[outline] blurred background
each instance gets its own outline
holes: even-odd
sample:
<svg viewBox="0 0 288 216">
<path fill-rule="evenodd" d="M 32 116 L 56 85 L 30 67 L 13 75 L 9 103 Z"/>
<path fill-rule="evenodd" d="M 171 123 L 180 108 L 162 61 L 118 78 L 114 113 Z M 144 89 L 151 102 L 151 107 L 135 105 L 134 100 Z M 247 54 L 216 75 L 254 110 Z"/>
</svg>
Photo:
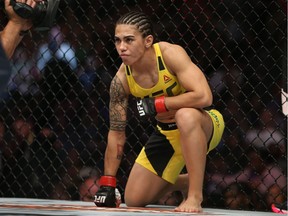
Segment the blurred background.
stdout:
<svg viewBox="0 0 288 216">
<path fill-rule="evenodd" d="M 219 146 L 208 155 L 204 187 L 204 207 L 269 211 L 271 203 L 287 201 L 287 117 L 282 113 L 281 88 L 287 93 L 287 2 L 283 0 L 270 1 L 266 0 L 243 1 L 237 0 L 206 1 L 188 0 L 61 0 L 55 23 L 50 31 L 36 32 L 26 36 L 16 51 L 11 61 L 13 71 L 4 93 L 0 94 L 0 196 L 91 201 L 98 188 L 98 180 L 103 170 L 103 160 L 109 124 L 108 107 L 110 82 L 121 62 L 114 46 L 114 24 L 121 15 L 131 10 L 139 10 L 149 14 L 154 24 L 158 39 L 182 45 L 186 50 L 194 63 L 201 68 L 209 81 L 214 95 L 213 106 L 222 112 L 226 123 L 226 127 L 222 141 Z M 131 97 L 127 130 L 127 141 L 124 158 L 117 176 L 119 189 L 122 195 L 131 168 L 137 155 L 153 129 L 153 120 L 141 122 L 137 114 L 135 101 Z M 2 3 L 0 27 L 5 27 L 7 20 Z M 170 194 L 178 201 L 179 193 Z"/>
</svg>

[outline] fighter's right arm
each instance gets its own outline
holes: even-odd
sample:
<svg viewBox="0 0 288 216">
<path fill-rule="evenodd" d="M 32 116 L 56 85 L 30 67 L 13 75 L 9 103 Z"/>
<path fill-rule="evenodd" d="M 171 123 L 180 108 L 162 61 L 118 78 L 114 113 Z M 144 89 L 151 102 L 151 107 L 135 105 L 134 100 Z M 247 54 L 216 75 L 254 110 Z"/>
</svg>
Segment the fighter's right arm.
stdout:
<svg viewBox="0 0 288 216">
<path fill-rule="evenodd" d="M 104 173 L 105 175 L 116 176 L 123 154 L 124 145 L 126 140 L 125 130 L 126 126 L 127 114 L 128 99 L 128 95 L 123 85 L 123 80 L 125 80 L 122 73 L 118 72 L 113 79 L 110 86 L 110 100 L 109 109 L 110 125 L 110 129 L 108 135 L 108 141 L 105 154 L 105 158 Z"/>
<path fill-rule="evenodd" d="M 105 153 L 104 166 L 104 175 L 100 179 L 100 187 L 95 196 L 94 202 L 96 206 L 113 207 L 118 207 L 121 201 L 117 201 L 115 191 L 117 184 L 116 174 L 121 162 L 124 146 L 126 139 L 125 132 L 127 113 L 128 98 L 123 86 L 123 81 L 120 80 L 123 79 L 123 74 L 121 77 L 121 72 L 118 71 L 116 75 L 113 79 L 110 86 L 110 102 L 109 106 L 110 124 L 110 129 L 108 135 L 108 140 L 106 149 Z"/>
</svg>

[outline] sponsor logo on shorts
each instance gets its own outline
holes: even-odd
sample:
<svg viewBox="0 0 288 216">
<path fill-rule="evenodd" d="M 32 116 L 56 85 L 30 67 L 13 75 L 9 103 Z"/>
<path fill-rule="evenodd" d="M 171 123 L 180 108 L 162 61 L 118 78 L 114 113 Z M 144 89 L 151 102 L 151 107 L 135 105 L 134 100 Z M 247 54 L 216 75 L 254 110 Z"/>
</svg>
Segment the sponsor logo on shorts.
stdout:
<svg viewBox="0 0 288 216">
<path fill-rule="evenodd" d="M 214 118 L 216 126 L 219 128 L 220 127 L 220 123 L 219 119 L 217 115 L 211 111 L 209 111 L 210 115 Z"/>
<path fill-rule="evenodd" d="M 167 125 L 169 126 L 167 127 L 172 128 L 176 126 L 176 123 L 172 123 Z"/>
</svg>

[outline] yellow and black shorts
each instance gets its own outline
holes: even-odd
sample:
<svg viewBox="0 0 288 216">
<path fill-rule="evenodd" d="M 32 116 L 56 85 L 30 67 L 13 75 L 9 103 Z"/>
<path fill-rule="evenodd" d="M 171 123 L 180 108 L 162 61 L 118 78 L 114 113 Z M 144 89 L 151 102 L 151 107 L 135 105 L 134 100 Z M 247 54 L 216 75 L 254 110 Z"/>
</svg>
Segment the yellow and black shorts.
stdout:
<svg viewBox="0 0 288 216">
<path fill-rule="evenodd" d="M 184 167 L 185 163 L 182 153 L 180 141 L 180 134 L 178 129 L 176 123 L 168 123 L 166 124 L 158 122 L 157 128 L 151 136 L 146 144 L 142 149 L 136 160 L 136 162 L 162 178 L 167 181 L 173 184 L 176 182 L 178 176 Z M 207 154 L 218 145 L 221 139 L 224 129 L 225 125 L 222 114 L 214 109 L 206 111 L 211 117 L 214 127 L 213 134 L 209 143 L 209 148 Z"/>
</svg>

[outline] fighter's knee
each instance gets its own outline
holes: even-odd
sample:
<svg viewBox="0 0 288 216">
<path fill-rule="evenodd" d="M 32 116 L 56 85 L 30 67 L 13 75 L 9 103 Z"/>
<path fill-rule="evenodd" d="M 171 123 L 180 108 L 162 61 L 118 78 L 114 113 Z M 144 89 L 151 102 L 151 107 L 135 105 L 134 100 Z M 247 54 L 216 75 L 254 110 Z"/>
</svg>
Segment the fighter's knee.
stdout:
<svg viewBox="0 0 288 216">
<path fill-rule="evenodd" d="M 193 125 L 193 123 L 195 123 L 199 120 L 198 116 L 200 116 L 200 111 L 198 109 L 190 108 L 183 108 L 178 110 L 177 111 L 175 115 L 175 119 L 176 123 L 179 128 L 188 126 L 186 125 Z"/>
<path fill-rule="evenodd" d="M 124 196 L 125 204 L 129 207 L 144 207 L 145 205 L 143 203 L 143 199 L 140 199 L 140 197 L 132 193 L 126 192 L 126 190 Z"/>
<path fill-rule="evenodd" d="M 145 205 L 143 203 L 136 200 L 129 199 L 125 199 L 125 203 L 127 207 L 145 207 Z"/>
<path fill-rule="evenodd" d="M 139 205 L 138 205 L 134 202 L 130 201 L 132 200 L 127 199 L 127 201 L 125 198 L 125 203 L 127 207 L 139 207 Z"/>
</svg>

